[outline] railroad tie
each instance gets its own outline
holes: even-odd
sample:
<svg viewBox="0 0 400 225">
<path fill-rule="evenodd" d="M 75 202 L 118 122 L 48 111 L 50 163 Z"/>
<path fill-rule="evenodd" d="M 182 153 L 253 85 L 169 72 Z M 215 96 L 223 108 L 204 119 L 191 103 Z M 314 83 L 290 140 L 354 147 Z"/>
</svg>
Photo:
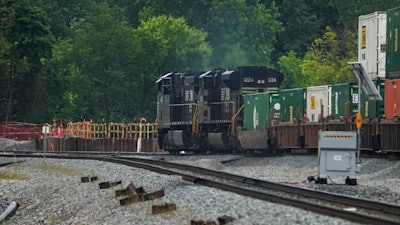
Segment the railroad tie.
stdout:
<svg viewBox="0 0 400 225">
<path fill-rule="evenodd" d="M 191 220 L 191 225 L 217 225 L 217 223 L 215 221 L 211 220 L 203 221 L 205 220 Z"/>
<path fill-rule="evenodd" d="M 90 176 L 92 177 L 88 176 L 84 176 L 86 177 L 81 177 L 81 182 L 83 183 L 92 182 L 98 180 L 98 177 L 96 176 Z"/>
<path fill-rule="evenodd" d="M 137 195 L 136 188 L 134 184 L 130 183 L 125 189 L 117 190 L 116 191 L 116 197 L 122 196 L 126 196 Z"/>
<path fill-rule="evenodd" d="M 220 217 L 218 217 L 218 221 L 220 225 L 224 225 L 234 221 L 234 218 L 230 216 L 224 215 Z"/>
<path fill-rule="evenodd" d="M 152 213 L 153 215 L 165 213 L 171 212 L 176 210 L 176 204 L 172 203 L 167 203 L 163 205 L 153 205 L 152 208 Z"/>
<path fill-rule="evenodd" d="M 145 194 L 143 195 L 143 199 L 146 201 L 152 200 L 164 197 L 165 195 L 165 194 L 164 190 L 158 190 L 160 191 L 156 191 L 151 193 Z"/>
<path fill-rule="evenodd" d="M 140 188 L 136 188 L 135 190 L 138 196 L 139 195 L 144 195 L 145 193 L 144 188 L 142 187 L 138 187 Z"/>
<path fill-rule="evenodd" d="M 120 205 L 123 206 L 135 203 L 141 202 L 141 196 L 135 195 L 128 197 L 120 200 Z"/>
<path fill-rule="evenodd" d="M 148 201 L 164 197 L 165 195 L 164 189 L 150 193 L 145 193 L 143 190 L 143 188 L 137 188 L 136 190 L 136 194 L 134 195 L 120 200 L 120 205 L 124 206 L 129 204 L 141 202 Z M 139 194 L 138 189 L 143 191 L 143 193 Z"/>
<path fill-rule="evenodd" d="M 105 182 L 99 183 L 99 188 L 102 189 L 106 189 L 117 185 L 122 183 L 122 181 L 110 182 L 106 181 L 108 182 Z"/>
</svg>

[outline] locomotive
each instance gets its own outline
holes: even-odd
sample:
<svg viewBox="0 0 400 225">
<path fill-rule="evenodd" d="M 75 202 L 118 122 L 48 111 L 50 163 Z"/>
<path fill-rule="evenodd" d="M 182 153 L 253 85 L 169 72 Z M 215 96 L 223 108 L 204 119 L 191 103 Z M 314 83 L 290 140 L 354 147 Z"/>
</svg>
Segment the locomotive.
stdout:
<svg viewBox="0 0 400 225">
<path fill-rule="evenodd" d="M 277 91 L 279 86 L 283 79 L 283 75 L 279 71 L 260 66 L 245 66 L 232 69 L 223 69 L 219 68 L 208 71 L 188 73 L 173 72 L 165 74 L 156 82 L 158 86 L 157 107 L 158 133 L 158 143 L 161 148 L 172 153 L 177 153 L 182 150 L 198 152 L 213 151 L 238 151 L 243 150 L 241 143 L 241 137 L 238 132 L 243 125 L 243 121 L 244 95 Z"/>
</svg>

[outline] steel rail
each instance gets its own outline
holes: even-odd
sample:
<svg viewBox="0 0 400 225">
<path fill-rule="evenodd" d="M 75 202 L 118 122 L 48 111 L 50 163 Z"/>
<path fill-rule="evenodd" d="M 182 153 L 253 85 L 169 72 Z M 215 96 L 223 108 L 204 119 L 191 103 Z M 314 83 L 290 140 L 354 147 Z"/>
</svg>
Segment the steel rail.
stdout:
<svg viewBox="0 0 400 225">
<path fill-rule="evenodd" d="M 86 155 L 79 154 L 75 155 L 65 154 L 47 154 L 46 157 L 51 158 L 76 159 L 96 160 L 126 165 L 133 167 L 141 168 L 163 174 L 180 176 L 185 180 L 198 184 L 236 193 L 241 195 L 253 197 L 259 199 L 292 206 L 334 217 L 337 217 L 360 223 L 377 224 L 400 224 L 400 206 L 353 198 L 340 195 L 333 195 L 329 193 L 298 188 L 283 184 L 279 184 L 247 177 L 226 173 L 188 165 L 171 163 L 163 161 L 138 158 L 114 157 Z M 265 188 L 287 193 L 335 202 L 343 204 L 343 201 L 350 203 L 346 205 L 354 206 L 361 210 L 365 208 L 374 210 L 378 212 L 384 212 L 388 214 L 392 214 L 395 219 L 391 219 L 354 212 L 310 202 L 290 197 L 286 197 L 280 194 L 273 194 L 258 190 L 243 187 L 239 184 L 246 184 L 252 186 Z M 198 173 L 223 179 L 229 179 L 237 183 L 224 182 L 224 183 L 203 178 L 197 175 L 196 176 L 181 172 L 163 168 L 161 167 L 165 167 Z M 22 157 L 43 157 L 42 154 L 29 155 L 21 154 L 19 155 L 11 154 L 7 156 Z M 325 200 L 320 196 L 325 196 Z M 372 206 L 377 204 L 377 208 Z"/>
<path fill-rule="evenodd" d="M 157 166 L 166 162 L 163 162 L 154 167 L 154 162 L 149 164 L 143 161 L 139 162 L 142 158 L 135 162 L 130 159 L 112 158 L 104 158 L 99 160 L 115 163 L 146 169 L 159 173 L 181 176 L 185 180 L 198 184 L 246 196 L 252 197 L 258 199 L 295 207 L 321 214 L 341 218 L 360 223 L 377 224 L 383 225 L 384 224 L 400 224 L 400 220 L 395 220 L 363 214 L 333 207 L 314 203 L 293 198 L 265 192 L 248 188 L 242 187 L 236 183 L 219 182 L 180 172 L 169 170 Z M 192 167 L 196 170 L 203 169 L 198 167 Z M 177 167 L 182 168 L 181 164 L 177 164 Z M 390 207 L 398 207 L 394 205 L 390 205 Z M 219 178 L 227 178 L 223 176 Z M 230 174 L 228 174 L 234 176 L 236 175 Z M 299 190 L 305 190 L 304 188 Z M 359 200 L 362 202 L 365 200 Z M 400 212 L 396 212 L 397 215 Z M 185 167 L 190 168 L 191 166 Z M 359 208 L 363 205 L 358 206 Z M 207 169 L 205 170 L 212 171 Z"/>
<path fill-rule="evenodd" d="M 208 168 L 197 167 L 189 165 L 172 163 L 164 161 L 139 158 L 118 157 L 118 158 L 132 160 L 139 162 L 151 164 L 155 164 L 161 166 L 170 168 L 174 168 L 182 170 L 187 170 L 202 174 L 214 176 L 220 178 L 232 180 L 238 182 L 265 188 L 272 190 L 281 191 L 292 194 L 299 195 L 310 198 L 317 198 L 322 200 L 344 204 L 355 207 L 361 207 L 376 211 L 379 211 L 392 214 L 399 215 L 400 217 L 400 206 L 395 205 L 391 204 L 373 201 L 365 199 L 360 199 L 347 196 L 329 193 L 315 190 L 311 190 L 273 182 L 253 178 L 229 173 L 207 169 Z"/>
</svg>

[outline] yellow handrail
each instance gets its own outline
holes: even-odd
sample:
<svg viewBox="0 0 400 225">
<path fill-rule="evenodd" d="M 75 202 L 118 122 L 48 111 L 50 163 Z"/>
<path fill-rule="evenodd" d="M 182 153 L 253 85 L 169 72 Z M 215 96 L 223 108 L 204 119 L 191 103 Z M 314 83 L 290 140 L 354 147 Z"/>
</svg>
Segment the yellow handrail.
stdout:
<svg viewBox="0 0 400 225">
<path fill-rule="evenodd" d="M 232 136 L 233 136 L 237 135 L 235 133 L 235 121 L 240 112 L 243 110 L 244 106 L 244 103 L 239 109 L 231 118 L 231 132 Z"/>
<path fill-rule="evenodd" d="M 193 103 L 193 104 L 195 107 L 195 112 L 193 113 L 192 124 L 192 132 L 193 134 L 197 134 L 198 132 L 198 119 L 197 121 L 198 113 L 198 105 L 197 103 Z"/>
</svg>

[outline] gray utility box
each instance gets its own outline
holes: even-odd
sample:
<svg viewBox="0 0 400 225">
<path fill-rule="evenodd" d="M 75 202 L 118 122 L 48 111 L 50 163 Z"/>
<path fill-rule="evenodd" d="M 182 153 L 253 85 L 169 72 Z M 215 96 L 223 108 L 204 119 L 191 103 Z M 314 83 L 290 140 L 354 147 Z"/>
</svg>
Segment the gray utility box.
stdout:
<svg viewBox="0 0 400 225">
<path fill-rule="evenodd" d="M 316 183 L 326 184 L 328 176 L 346 176 L 346 184 L 352 185 L 356 185 L 356 163 L 357 141 L 357 132 L 335 131 L 320 131 L 319 134 L 319 175 Z"/>
</svg>

